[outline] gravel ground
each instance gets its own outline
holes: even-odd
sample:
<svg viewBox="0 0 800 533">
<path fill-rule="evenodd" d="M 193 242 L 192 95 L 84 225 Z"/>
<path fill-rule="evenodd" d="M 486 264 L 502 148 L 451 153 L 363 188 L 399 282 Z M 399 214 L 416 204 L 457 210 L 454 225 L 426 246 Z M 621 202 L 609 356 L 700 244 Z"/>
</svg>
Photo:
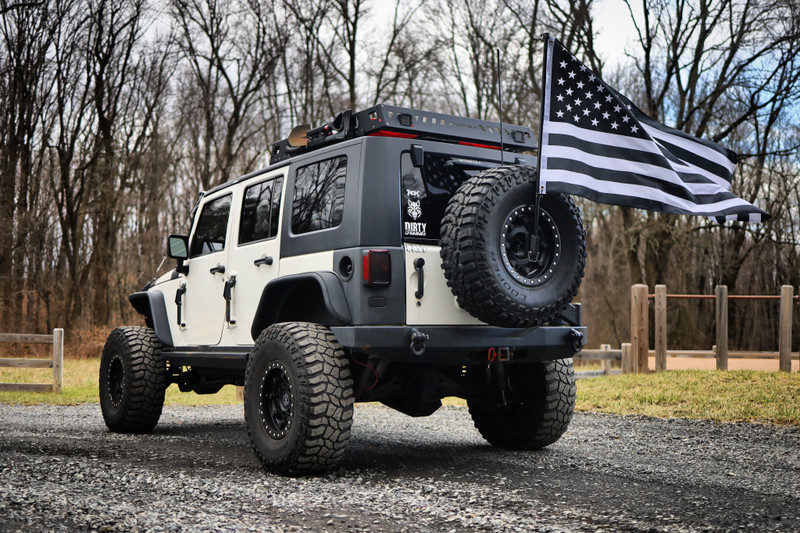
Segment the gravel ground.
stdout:
<svg viewBox="0 0 800 533">
<path fill-rule="evenodd" d="M 569 431 L 558 443 L 541 452 L 513 452 L 491 449 L 477 433 L 465 408 L 447 406 L 429 418 L 413 419 L 377 405 L 357 406 L 351 444 L 339 469 L 320 477 L 292 479 L 265 474 L 251 453 L 240 406 L 167 407 L 153 435 L 111 435 L 104 426 L 98 404 L 65 407 L 0 405 L 0 531 L 356 531 L 549 531 L 800 531 L 800 431 L 752 424 L 721 425 L 696 421 L 576 414 Z"/>
</svg>

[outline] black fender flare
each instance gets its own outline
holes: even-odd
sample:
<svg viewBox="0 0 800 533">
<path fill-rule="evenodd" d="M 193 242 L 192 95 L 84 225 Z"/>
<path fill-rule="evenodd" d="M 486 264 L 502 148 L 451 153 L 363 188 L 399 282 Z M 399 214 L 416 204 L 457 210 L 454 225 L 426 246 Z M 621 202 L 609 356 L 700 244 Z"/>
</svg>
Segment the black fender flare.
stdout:
<svg viewBox="0 0 800 533">
<path fill-rule="evenodd" d="M 141 291 L 133 293 L 129 296 L 129 301 L 136 311 L 145 317 L 147 326 L 153 329 L 159 341 L 165 346 L 175 346 L 171 334 L 164 296 L 161 291 Z"/>
<path fill-rule="evenodd" d="M 342 282 L 336 273 L 329 271 L 318 271 L 284 276 L 272 280 L 264 287 L 257 310 L 253 318 L 251 330 L 251 336 L 255 340 L 265 328 L 274 323 L 284 321 L 282 314 L 286 303 L 286 296 L 294 290 L 304 291 L 311 287 L 318 288 L 321 294 L 325 309 L 335 325 L 352 325 L 352 319 Z M 289 317 L 290 320 L 296 320 L 296 317 Z"/>
</svg>

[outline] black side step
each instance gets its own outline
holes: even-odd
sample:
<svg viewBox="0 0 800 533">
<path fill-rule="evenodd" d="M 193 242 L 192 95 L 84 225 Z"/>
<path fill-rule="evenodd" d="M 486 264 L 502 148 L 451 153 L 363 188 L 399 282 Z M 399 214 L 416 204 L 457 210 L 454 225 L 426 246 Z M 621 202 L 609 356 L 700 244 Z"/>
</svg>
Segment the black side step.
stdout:
<svg viewBox="0 0 800 533">
<path fill-rule="evenodd" d="M 161 357 L 173 364 L 183 366 L 228 369 L 245 370 L 247 362 L 247 358 L 251 348 L 247 347 L 242 347 L 241 349 L 231 348 L 227 348 L 223 350 L 215 350 L 204 347 L 196 349 L 185 349 L 170 351 L 162 351 Z"/>
</svg>

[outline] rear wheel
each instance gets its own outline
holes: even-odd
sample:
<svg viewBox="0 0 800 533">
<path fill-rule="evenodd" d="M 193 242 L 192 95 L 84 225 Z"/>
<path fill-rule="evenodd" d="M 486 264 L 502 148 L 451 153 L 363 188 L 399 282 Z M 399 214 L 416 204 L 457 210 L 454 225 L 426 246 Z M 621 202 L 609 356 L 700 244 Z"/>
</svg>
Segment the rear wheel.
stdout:
<svg viewBox="0 0 800 533">
<path fill-rule="evenodd" d="M 574 411 L 576 389 L 572 359 L 565 359 L 523 366 L 508 374 L 509 402 L 504 407 L 468 400 L 469 411 L 476 427 L 484 438 L 493 445 L 504 448 L 530 450 L 540 449 L 557 441 L 567 429 Z"/>
<path fill-rule="evenodd" d="M 124 433 L 146 433 L 152 430 L 158 422 L 163 407 L 165 391 L 169 384 L 165 361 L 160 357 L 161 345 L 152 329 L 141 327 L 121 327 L 112 331 L 107 340 L 102 354 L 99 377 L 99 388 L 101 409 L 105 423 L 112 431 Z"/>
<path fill-rule="evenodd" d="M 281 323 L 271 325 L 259 337 L 250 355 L 246 371 L 244 399 L 246 425 L 256 454 L 266 469 L 275 473 L 295 475 L 320 472 L 334 467 L 343 455 L 350 436 L 354 400 L 353 383 L 344 350 L 327 327 L 310 323 Z"/>
</svg>

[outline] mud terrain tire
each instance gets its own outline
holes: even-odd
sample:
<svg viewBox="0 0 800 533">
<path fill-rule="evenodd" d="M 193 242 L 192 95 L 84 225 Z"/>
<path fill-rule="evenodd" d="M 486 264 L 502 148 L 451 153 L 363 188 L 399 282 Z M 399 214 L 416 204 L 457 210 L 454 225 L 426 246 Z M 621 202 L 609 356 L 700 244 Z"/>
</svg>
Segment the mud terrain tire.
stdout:
<svg viewBox="0 0 800 533">
<path fill-rule="evenodd" d="M 244 406 L 246 425 L 255 453 L 267 470 L 279 474 L 300 475 L 325 471 L 335 466 L 343 455 L 350 436 L 354 401 L 353 382 L 344 350 L 327 327 L 311 323 L 291 322 L 273 324 L 261 333 L 249 357 L 245 379 Z"/>
<path fill-rule="evenodd" d="M 99 376 L 99 391 L 102 414 L 106 424 L 111 431 L 122 433 L 148 433 L 155 427 L 160 417 L 164 402 L 165 390 L 169 384 L 165 361 L 160 357 L 161 345 L 152 329 L 143 327 L 121 327 L 113 330 L 107 339 L 102 355 Z"/>
<path fill-rule="evenodd" d="M 543 448 L 557 441 L 567 429 L 573 415 L 576 395 L 576 389 L 572 358 L 522 366 L 509 376 L 513 400 L 508 407 L 491 406 L 468 400 L 469 411 L 476 427 L 484 438 L 494 446 L 511 449 L 528 450 L 535 450 Z"/>
<path fill-rule="evenodd" d="M 540 253 L 535 256 L 529 253 L 534 209 L 535 187 L 532 167 L 515 165 L 495 168 L 481 172 L 463 183 L 449 202 L 442 221 L 441 259 L 447 282 L 460 305 L 476 318 L 493 325 L 505 327 L 528 327 L 545 324 L 557 316 L 576 295 L 584 273 L 585 259 L 585 233 L 578 208 L 568 196 L 559 194 L 545 194 L 540 199 L 539 235 L 541 239 Z"/>
</svg>

